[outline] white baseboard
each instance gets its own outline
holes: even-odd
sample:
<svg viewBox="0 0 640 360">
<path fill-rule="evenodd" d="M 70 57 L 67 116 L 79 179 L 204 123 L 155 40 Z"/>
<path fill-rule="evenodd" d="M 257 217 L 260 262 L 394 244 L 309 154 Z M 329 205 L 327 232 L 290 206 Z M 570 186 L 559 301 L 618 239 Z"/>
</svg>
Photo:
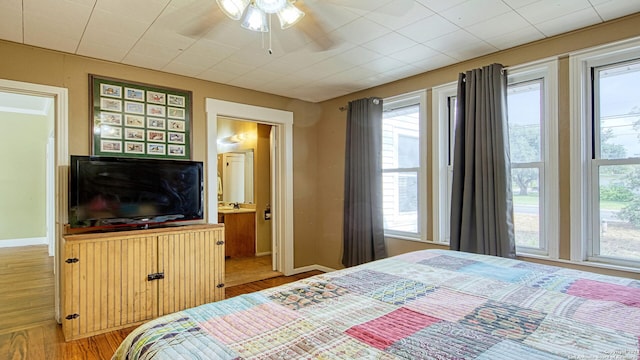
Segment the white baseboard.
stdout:
<svg viewBox="0 0 640 360">
<path fill-rule="evenodd" d="M 0 240 L 0 248 L 11 247 L 16 247 L 36 245 L 43 245 L 47 244 L 47 237 L 38 237 L 36 238 L 11 239 L 4 240 Z"/>
<path fill-rule="evenodd" d="M 331 268 L 316 264 L 312 265 L 311 265 L 298 268 L 294 268 L 291 275 L 299 274 L 305 272 L 312 271 L 316 270 L 321 271 L 326 273 L 336 271 L 336 269 Z"/>
<path fill-rule="evenodd" d="M 270 255 L 273 253 L 271 252 L 262 252 L 260 253 L 256 253 L 255 256 L 257 257 Z"/>
</svg>

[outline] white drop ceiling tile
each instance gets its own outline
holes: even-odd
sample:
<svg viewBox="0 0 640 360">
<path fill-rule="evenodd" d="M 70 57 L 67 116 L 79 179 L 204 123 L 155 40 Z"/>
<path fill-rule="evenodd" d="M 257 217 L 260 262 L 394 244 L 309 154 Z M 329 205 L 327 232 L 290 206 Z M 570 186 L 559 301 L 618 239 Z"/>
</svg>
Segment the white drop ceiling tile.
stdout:
<svg viewBox="0 0 640 360">
<path fill-rule="evenodd" d="M 225 59 L 234 63 L 243 64 L 255 68 L 264 66 L 272 61 L 269 54 L 265 51 L 257 51 L 254 49 L 242 49 L 233 54 Z"/>
<path fill-rule="evenodd" d="M 540 0 L 540 1 L 524 6 L 516 10 L 520 15 L 532 24 L 537 24 L 573 13 L 587 8 L 591 8 L 591 5 L 588 0 Z"/>
<path fill-rule="evenodd" d="M 103 54 L 107 55 L 106 60 L 115 61 L 120 61 L 136 43 L 147 28 L 146 24 L 135 21 L 122 21 L 118 18 L 112 17 L 107 11 L 96 10 L 93 15 L 85 30 L 77 50 L 78 54 L 91 57 L 102 58 L 99 54 Z M 109 52 L 105 52 L 99 49 L 110 49 Z"/>
<path fill-rule="evenodd" d="M 513 12 L 508 12 L 485 21 L 467 27 L 467 30 L 475 36 L 481 39 L 486 39 L 496 37 L 501 35 L 507 33 L 526 28 L 531 26 L 528 22 L 517 13 Z"/>
<path fill-rule="evenodd" d="M 343 48 L 326 51 L 314 51 L 314 45 L 310 44 L 297 51 L 284 54 L 280 59 L 284 62 L 288 64 L 301 64 L 305 67 L 311 65 L 340 54 L 353 46 L 352 44 L 347 44 L 347 48 Z"/>
<path fill-rule="evenodd" d="M 238 50 L 229 46 L 204 39 L 200 39 L 183 51 L 174 59 L 185 64 L 197 65 L 200 64 L 208 64 L 208 67 L 234 54 Z"/>
<path fill-rule="evenodd" d="M 78 48 L 76 53 L 79 55 L 90 57 L 98 59 L 102 59 L 110 61 L 119 62 L 125 57 L 129 50 L 129 48 L 124 47 L 118 44 L 109 43 L 105 42 L 97 42 L 83 41 Z"/>
<path fill-rule="evenodd" d="M 330 99 L 349 94 L 351 92 L 348 90 L 341 89 L 328 86 L 317 86 L 314 84 L 310 84 L 308 85 L 295 88 L 290 92 L 297 94 L 299 98 L 305 101 L 315 102 L 320 101 L 323 99 Z"/>
<path fill-rule="evenodd" d="M 383 55 L 388 55 L 409 48 L 418 44 L 419 43 L 395 32 L 391 32 L 362 45 L 364 47 L 370 50 L 374 51 Z"/>
<path fill-rule="evenodd" d="M 391 68 L 400 67 L 406 65 L 405 63 L 387 56 L 383 57 L 361 65 L 361 67 L 378 72 L 384 72 Z"/>
<path fill-rule="evenodd" d="M 44 30 L 42 26 L 36 31 L 32 31 L 30 26 L 25 26 L 24 39 L 24 43 L 30 45 L 46 48 L 69 53 L 75 53 L 80 39 L 74 36 L 68 37 L 66 32 L 61 32 L 56 30 L 55 27 Z M 28 24 L 30 22 L 24 21 Z"/>
<path fill-rule="evenodd" d="M 359 83 L 366 86 L 366 85 L 371 83 L 375 81 L 380 78 L 380 73 L 371 69 L 363 67 L 355 67 L 357 68 L 350 69 L 348 73 L 348 79 L 353 79 Z"/>
<path fill-rule="evenodd" d="M 224 21 L 217 25 L 203 36 L 206 39 L 239 49 L 245 46 L 249 43 L 257 41 L 261 41 L 262 37 L 260 33 L 247 30 L 241 27 L 239 22 L 232 21 L 231 19 L 225 19 Z"/>
<path fill-rule="evenodd" d="M 541 0 L 503 0 L 504 3 L 514 9 L 518 9 L 523 7 L 537 2 Z"/>
<path fill-rule="evenodd" d="M 439 0 L 415 0 L 419 3 L 425 6 L 431 10 L 435 12 L 441 12 L 460 4 L 461 4 L 470 0 L 451 0 L 447 1 Z"/>
<path fill-rule="evenodd" d="M 394 30 L 404 27 L 409 24 L 416 22 L 426 17 L 434 15 L 434 12 L 422 5 L 416 2 L 414 4 L 405 14 L 399 15 L 390 15 L 391 9 L 395 4 L 392 2 L 366 15 L 367 18 L 388 28 Z"/>
<path fill-rule="evenodd" d="M 456 31 L 461 28 L 438 15 L 434 15 L 418 21 L 396 30 L 399 33 L 419 43 L 425 42 Z"/>
<path fill-rule="evenodd" d="M 24 19 L 24 42 L 27 44 L 73 53 L 75 52 L 91 13 L 95 0 L 87 3 L 78 2 L 74 2 L 66 0 L 57 1 L 56 6 L 52 6 L 48 1 L 38 0 L 24 0 L 23 5 Z M 56 42 L 55 37 L 60 38 Z"/>
<path fill-rule="evenodd" d="M 279 81 L 277 80 L 283 76 L 278 73 L 267 71 L 263 69 L 255 69 L 244 74 L 236 79 L 242 79 L 244 78 L 252 80 L 257 84 L 269 82 L 274 82 Z"/>
<path fill-rule="evenodd" d="M 510 48 L 545 38 L 545 35 L 533 26 L 528 26 L 528 27 L 498 35 L 497 36 L 483 39 L 484 40 L 491 45 L 501 50 Z"/>
<path fill-rule="evenodd" d="M 244 76 L 239 76 L 229 81 L 228 84 L 238 87 L 242 88 L 251 89 L 266 83 L 266 82 L 255 81 L 257 80 L 255 79 L 250 77 Z"/>
<path fill-rule="evenodd" d="M 297 71 L 308 66 L 309 65 L 304 63 L 298 62 L 292 62 L 286 61 L 286 54 L 285 56 L 264 65 L 261 68 L 269 71 L 281 74 L 289 74 Z"/>
<path fill-rule="evenodd" d="M 389 32 L 390 30 L 370 20 L 363 18 L 359 18 L 335 30 L 335 33 L 344 38 L 353 39 L 352 41 L 362 44 L 379 37 Z"/>
<path fill-rule="evenodd" d="M 214 82 L 218 83 L 227 84 L 234 78 L 238 76 L 237 74 L 233 74 L 227 71 L 223 68 L 218 66 L 214 66 L 209 69 L 196 76 L 197 78 Z"/>
<path fill-rule="evenodd" d="M 547 36 L 552 36 L 573 30 L 577 28 L 585 27 L 591 25 L 596 24 L 602 21 L 593 8 L 586 8 L 586 9 L 555 18 L 551 20 L 536 24 L 535 27 Z"/>
<path fill-rule="evenodd" d="M 228 60 L 224 60 L 211 67 L 214 69 L 225 71 L 232 75 L 235 75 L 234 78 L 242 75 L 255 69 L 255 67 L 249 65 L 232 62 Z M 209 71 L 209 70 L 203 73 L 203 74 Z"/>
<path fill-rule="evenodd" d="M 309 84 L 318 80 L 324 77 L 331 75 L 332 74 L 322 73 L 316 72 L 313 66 L 307 67 L 292 73 L 289 76 L 298 80 L 298 84 Z"/>
<path fill-rule="evenodd" d="M 439 13 L 441 16 L 453 23 L 461 27 L 469 26 L 490 19 L 507 12 L 512 11 L 512 9 L 506 5 L 500 0 L 470 0 Z"/>
<path fill-rule="evenodd" d="M 410 64 L 417 68 L 421 69 L 421 72 L 424 72 L 436 69 L 453 64 L 459 61 L 447 55 L 439 53 L 427 59 L 412 62 L 414 63 Z"/>
<path fill-rule="evenodd" d="M 22 27 L 22 4 L 21 0 L 8 0 L 0 2 L 0 38 L 3 39 L 15 42 L 22 42 L 23 38 Z"/>
<path fill-rule="evenodd" d="M 422 44 L 418 44 L 413 47 L 396 52 L 389 55 L 390 57 L 403 62 L 409 64 L 429 58 L 435 56 L 440 53 Z"/>
<path fill-rule="evenodd" d="M 114 16 L 111 12 L 97 9 L 92 12 L 91 18 L 84 30 L 84 38 L 89 34 L 95 38 L 102 37 L 107 40 L 110 38 L 117 40 L 123 36 L 136 39 L 143 35 L 149 27 L 150 23 L 130 18 L 118 16 Z"/>
<path fill-rule="evenodd" d="M 384 56 L 379 53 L 361 46 L 354 46 L 350 49 L 333 57 L 347 64 L 354 65 L 359 65 L 373 60 Z"/>
<path fill-rule="evenodd" d="M 340 59 L 333 57 L 311 65 L 308 69 L 313 72 L 313 78 L 317 79 L 326 77 L 349 69 L 355 66 L 345 62 Z"/>
<path fill-rule="evenodd" d="M 129 19 L 136 19 L 140 22 L 150 23 L 158 17 L 170 2 L 170 0 L 148 0 L 142 1 L 120 0 L 110 0 L 108 1 L 99 1 L 96 3 L 95 10 L 98 10 Z"/>
<path fill-rule="evenodd" d="M 151 43 L 160 45 L 165 48 L 174 50 L 181 51 L 191 46 L 197 39 L 167 30 L 152 26 L 140 37 L 140 40 L 136 46 L 141 43 Z"/>
<path fill-rule="evenodd" d="M 161 44 L 149 41 L 140 41 L 135 46 L 126 56 L 123 60 L 124 63 L 146 67 L 154 69 L 162 69 L 176 57 L 180 54 L 180 51 L 174 47 L 168 47 L 163 44 Z M 140 61 L 145 65 L 138 65 Z"/>
<path fill-rule="evenodd" d="M 390 78 L 397 79 L 401 79 L 416 75 L 424 71 L 423 70 L 413 65 L 406 64 L 406 65 L 391 69 L 383 73 L 384 76 L 388 76 Z"/>
<path fill-rule="evenodd" d="M 592 1 L 593 4 L 597 12 L 601 17 L 605 21 L 611 20 L 616 18 L 640 11 L 640 1 L 618 0 L 601 0 L 599 1 Z"/>
<path fill-rule="evenodd" d="M 168 62 L 167 60 L 163 60 L 156 56 L 138 52 L 130 53 L 122 60 L 122 63 L 134 66 L 150 69 L 157 70 L 161 70 Z"/>
<path fill-rule="evenodd" d="M 458 61 L 462 61 L 471 59 L 496 52 L 499 50 L 495 47 L 485 42 L 478 42 L 472 46 L 459 49 L 451 50 L 445 53 L 445 54 L 458 60 Z"/>
<path fill-rule="evenodd" d="M 457 31 L 450 33 L 444 35 L 426 42 L 423 44 L 442 53 L 447 53 L 447 51 L 461 47 L 470 46 L 480 41 L 478 38 L 463 30 L 457 30 Z"/>
<path fill-rule="evenodd" d="M 326 0 L 304 0 L 304 6 L 297 5 L 301 10 L 305 11 L 305 16 L 301 21 L 301 26 L 307 26 L 306 22 L 317 22 L 320 27 L 326 31 L 330 32 L 342 26 L 355 20 L 361 16 L 353 11 L 349 8 L 346 8 L 326 1 Z"/>
<path fill-rule="evenodd" d="M 497 48 L 492 46 L 463 30 L 458 31 L 438 38 L 425 43 L 428 46 L 444 54 L 454 58 L 460 61 L 497 51 Z"/>
<path fill-rule="evenodd" d="M 208 69 L 208 67 L 203 64 L 199 65 L 188 64 L 182 63 L 178 61 L 173 61 L 162 68 L 162 71 L 178 74 L 191 77 L 195 77 Z"/>
</svg>

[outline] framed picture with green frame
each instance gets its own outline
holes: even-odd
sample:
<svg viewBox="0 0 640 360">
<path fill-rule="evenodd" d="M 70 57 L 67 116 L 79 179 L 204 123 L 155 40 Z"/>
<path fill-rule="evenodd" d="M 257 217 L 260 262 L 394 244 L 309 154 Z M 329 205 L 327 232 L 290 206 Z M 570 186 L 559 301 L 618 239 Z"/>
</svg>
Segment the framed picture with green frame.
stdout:
<svg viewBox="0 0 640 360">
<path fill-rule="evenodd" d="M 191 157 L 192 92 L 188 91 L 105 77 L 89 74 L 90 90 L 91 143 L 92 155 L 127 157 L 181 159 L 188 161 Z"/>
</svg>

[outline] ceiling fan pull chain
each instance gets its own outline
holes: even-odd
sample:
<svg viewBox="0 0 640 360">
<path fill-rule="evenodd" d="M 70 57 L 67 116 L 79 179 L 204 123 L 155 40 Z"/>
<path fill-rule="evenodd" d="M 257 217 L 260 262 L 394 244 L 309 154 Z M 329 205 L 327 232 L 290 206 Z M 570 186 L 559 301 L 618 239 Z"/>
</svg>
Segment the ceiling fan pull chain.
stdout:
<svg viewBox="0 0 640 360">
<path fill-rule="evenodd" d="M 273 53 L 272 48 L 272 28 L 273 30 L 272 23 L 272 17 L 270 13 L 269 15 L 269 33 L 268 31 L 269 37 L 269 44 L 268 53 L 271 55 Z"/>
</svg>

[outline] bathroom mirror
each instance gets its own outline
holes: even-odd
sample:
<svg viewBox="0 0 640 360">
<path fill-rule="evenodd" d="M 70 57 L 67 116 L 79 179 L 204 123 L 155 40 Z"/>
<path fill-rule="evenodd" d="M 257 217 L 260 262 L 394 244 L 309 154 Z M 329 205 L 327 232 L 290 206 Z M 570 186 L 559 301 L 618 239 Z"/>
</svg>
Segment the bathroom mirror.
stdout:
<svg viewBox="0 0 640 360">
<path fill-rule="evenodd" d="M 254 152 L 252 148 L 245 150 L 222 153 L 219 157 L 219 168 L 220 178 L 222 182 L 222 195 L 218 200 L 227 203 L 254 203 L 254 163 Z"/>
</svg>

